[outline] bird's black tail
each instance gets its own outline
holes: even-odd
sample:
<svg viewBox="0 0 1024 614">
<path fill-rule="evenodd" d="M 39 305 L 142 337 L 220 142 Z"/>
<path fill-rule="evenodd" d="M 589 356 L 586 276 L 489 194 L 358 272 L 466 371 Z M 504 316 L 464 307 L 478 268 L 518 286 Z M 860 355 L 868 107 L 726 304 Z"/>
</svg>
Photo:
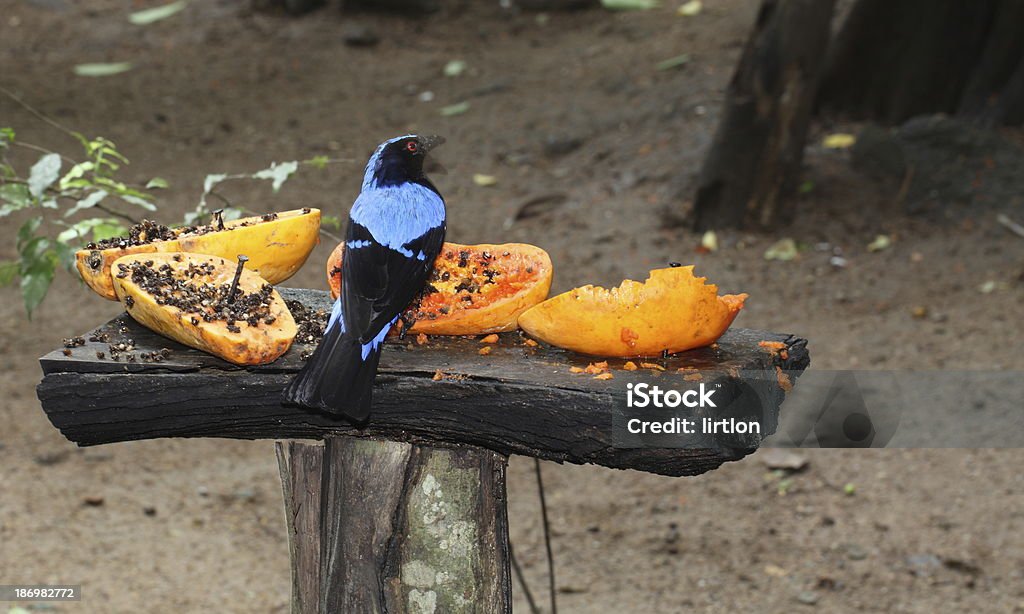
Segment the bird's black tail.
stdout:
<svg viewBox="0 0 1024 614">
<path fill-rule="evenodd" d="M 365 422 L 370 413 L 373 385 L 381 351 L 381 341 L 384 335 L 366 344 L 361 343 L 357 335 L 346 332 L 340 318 L 328 326 L 320 343 L 310 358 L 284 391 L 284 401 L 344 416 L 357 423 Z"/>
</svg>

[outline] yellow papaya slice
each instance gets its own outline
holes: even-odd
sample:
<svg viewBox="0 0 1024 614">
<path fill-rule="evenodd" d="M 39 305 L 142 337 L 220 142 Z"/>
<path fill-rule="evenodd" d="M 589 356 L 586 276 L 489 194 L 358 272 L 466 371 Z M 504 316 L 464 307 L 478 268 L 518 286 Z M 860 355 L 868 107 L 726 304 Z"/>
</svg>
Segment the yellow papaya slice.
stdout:
<svg viewBox="0 0 1024 614">
<path fill-rule="evenodd" d="M 239 263 L 214 256 L 190 253 L 189 252 L 133 254 L 121 257 L 113 263 L 112 285 L 116 295 L 132 318 L 155 332 L 238 365 L 259 365 L 274 361 L 288 350 L 297 332 L 296 324 L 283 299 L 274 288 L 256 273 L 246 268 L 240 271 L 237 287 L 233 282 Z"/>
<path fill-rule="evenodd" d="M 76 267 L 86 284 L 99 295 L 111 300 L 116 300 L 111 274 L 111 263 L 123 256 L 142 253 L 178 252 L 191 252 L 217 256 L 233 260 L 240 254 L 248 255 L 251 259 L 246 267 L 258 272 L 268 283 L 277 284 L 291 277 L 303 264 L 318 242 L 320 221 L 320 210 L 307 208 L 239 219 L 217 224 L 189 227 L 169 228 L 147 220 L 132 227 L 128 235 L 90 244 L 75 253 Z"/>
<path fill-rule="evenodd" d="M 708 345 L 716 341 L 729 327 L 743 306 L 747 294 L 717 296 L 717 285 L 705 283 L 707 279 L 693 275 L 693 266 L 653 269 L 645 282 L 626 280 L 618 287 L 610 289 L 589 285 L 576 288 L 540 303 L 519 315 L 519 326 L 531 336 L 555 346 L 594 356 L 625 357 L 657 356 L 666 351 L 673 353 Z"/>
</svg>

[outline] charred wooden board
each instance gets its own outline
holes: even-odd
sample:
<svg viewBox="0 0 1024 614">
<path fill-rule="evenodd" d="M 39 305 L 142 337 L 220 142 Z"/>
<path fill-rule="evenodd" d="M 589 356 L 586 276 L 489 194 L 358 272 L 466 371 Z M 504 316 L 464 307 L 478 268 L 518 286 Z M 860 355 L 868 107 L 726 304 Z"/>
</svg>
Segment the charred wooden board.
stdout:
<svg viewBox="0 0 1024 614">
<path fill-rule="evenodd" d="M 122 315 L 85 336 L 85 345 L 49 353 L 40 359 L 44 377 L 36 391 L 50 420 L 69 440 L 85 445 L 164 437 L 206 437 L 295 439 L 320 439 L 332 435 L 351 435 L 441 446 L 475 445 L 504 454 L 521 454 L 550 460 L 593 464 L 673 475 L 697 475 L 745 455 L 753 449 L 625 449 L 613 445 L 612 423 L 625 405 L 627 383 L 653 382 L 665 387 L 689 387 L 677 369 L 687 367 L 698 369 L 706 385 L 722 384 L 726 395 L 748 374 L 762 373 L 773 386 L 767 392 L 766 422 L 774 425 L 784 392 L 774 376 L 777 368 L 798 373 L 810 364 L 805 339 L 747 329 L 731 329 L 715 346 L 681 353 L 657 362 L 667 370 L 621 371 L 624 360 L 608 360 L 615 379 L 599 381 L 588 375 L 570 373 L 570 366 L 584 366 L 596 359 L 545 346 L 529 347 L 518 333 L 503 334 L 488 356 L 479 355 L 480 341 L 466 338 L 431 337 L 423 346 L 411 339 L 387 343 L 380 365 L 370 426 L 358 428 L 333 416 L 280 404 L 280 392 L 302 363 L 301 355 L 312 348 L 299 342 L 274 364 L 245 369 L 159 336 Z M 330 307 L 326 292 L 286 289 L 281 293 L 316 308 Z M 134 360 L 110 360 L 109 345 L 132 340 Z M 783 342 L 786 352 L 770 352 L 759 346 L 760 341 Z M 158 362 L 141 357 L 165 348 L 171 351 Z M 105 332 L 108 341 L 88 341 Z M 438 370 L 445 376 L 435 381 Z"/>
</svg>

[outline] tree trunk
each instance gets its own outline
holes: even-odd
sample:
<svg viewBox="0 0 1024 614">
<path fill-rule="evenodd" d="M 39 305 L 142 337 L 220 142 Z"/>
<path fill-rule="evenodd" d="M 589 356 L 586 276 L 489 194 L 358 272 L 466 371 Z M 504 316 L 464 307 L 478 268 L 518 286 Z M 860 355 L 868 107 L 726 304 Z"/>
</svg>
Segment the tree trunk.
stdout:
<svg viewBox="0 0 1024 614">
<path fill-rule="evenodd" d="M 448 449 L 346 437 L 328 438 L 325 444 L 278 444 L 291 546 L 293 574 L 293 614 L 376 613 L 510 613 L 511 598 L 505 489 L 506 457 L 477 448 Z"/>
<path fill-rule="evenodd" d="M 699 230 L 726 227 L 767 227 L 791 217 L 784 203 L 794 191 L 801 164 L 804 144 L 830 29 L 834 0 L 763 0 L 756 22 L 728 88 L 722 119 L 701 172 L 694 207 L 694 225 Z"/>
<path fill-rule="evenodd" d="M 862 119 L 871 119 L 888 123 L 900 123 L 915 115 L 937 113 L 959 114 L 991 123 L 1020 123 L 1024 101 L 1024 37 L 1020 33 L 1024 18 L 1024 3 L 1019 0 L 903 0 L 897 3 L 886 0 L 858 0 L 851 10 L 829 54 L 818 100 L 820 110 Z"/>
</svg>

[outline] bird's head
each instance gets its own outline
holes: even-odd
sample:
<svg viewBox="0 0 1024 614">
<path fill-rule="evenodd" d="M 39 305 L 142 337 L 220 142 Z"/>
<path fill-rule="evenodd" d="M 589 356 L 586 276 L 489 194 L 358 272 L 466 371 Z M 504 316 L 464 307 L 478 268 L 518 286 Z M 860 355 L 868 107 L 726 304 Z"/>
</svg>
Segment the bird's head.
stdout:
<svg viewBox="0 0 1024 614">
<path fill-rule="evenodd" d="M 382 187 L 410 182 L 418 182 L 424 179 L 423 167 L 426 154 L 432 149 L 444 143 L 444 138 L 437 136 L 406 135 L 390 139 L 379 145 L 367 164 L 364 174 L 363 187 Z"/>
</svg>

